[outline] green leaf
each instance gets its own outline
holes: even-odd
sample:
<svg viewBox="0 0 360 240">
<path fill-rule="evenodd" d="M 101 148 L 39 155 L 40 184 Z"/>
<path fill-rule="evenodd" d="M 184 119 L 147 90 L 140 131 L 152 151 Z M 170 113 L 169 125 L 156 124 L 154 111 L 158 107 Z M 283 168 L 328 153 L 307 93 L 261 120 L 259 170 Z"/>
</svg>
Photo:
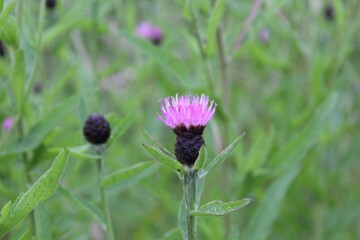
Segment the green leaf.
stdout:
<svg viewBox="0 0 360 240">
<path fill-rule="evenodd" d="M 204 170 L 199 172 L 199 177 L 201 178 L 207 175 L 210 170 L 211 170 L 217 165 L 221 163 L 227 159 L 230 155 L 234 149 L 240 142 L 240 141 L 245 134 L 246 133 L 243 133 L 237 138 L 224 150 L 217 156 L 215 158 Z"/>
<path fill-rule="evenodd" d="M 128 179 L 139 174 L 152 165 L 152 162 L 148 161 L 144 162 L 139 163 L 127 168 L 119 170 L 107 176 L 105 176 L 101 183 L 103 187 L 111 186 L 109 185 L 115 184 Z"/>
<path fill-rule="evenodd" d="M 169 156 L 164 153 L 157 148 L 143 144 L 144 147 L 146 151 L 152 155 L 160 164 L 174 171 L 179 172 L 185 172 L 185 171 L 181 163 L 176 160 L 176 159 Z"/>
<path fill-rule="evenodd" d="M 299 172 L 301 168 L 297 167 L 294 167 L 277 178 L 272 184 L 266 192 L 264 197 L 262 201 L 260 202 L 250 220 L 250 223 L 245 235 L 244 239 L 260 240 L 261 239 L 268 239 L 268 235 L 270 232 L 272 224 L 280 212 L 281 208 L 281 200 L 283 199 L 288 188 Z"/>
<path fill-rule="evenodd" d="M 57 156 L 48 171 L 43 174 L 25 193 L 19 195 L 15 202 L 9 206 L 9 202 L 1 211 L 2 214 L 0 218 L 0 237 L 2 237 L 9 231 L 18 223 L 28 215 L 39 203 L 44 201 L 50 197 L 56 190 L 58 186 L 60 178 L 64 172 L 66 166 L 68 161 L 69 154 L 69 150 L 63 149 Z"/>
<path fill-rule="evenodd" d="M 5 159 L 3 157 L 16 154 L 18 154 L 32 150 L 39 146 L 42 142 L 49 132 L 51 132 L 54 128 L 64 116 L 66 116 L 68 111 L 73 107 L 78 97 L 73 97 L 63 102 L 60 106 L 54 108 L 38 122 L 35 126 L 31 128 L 28 134 L 19 142 L 12 145 L 8 146 L 4 149 L 0 150 L 0 157 L 2 157 L 0 161 Z"/>
<path fill-rule="evenodd" d="M 0 31 L 2 31 L 2 27 L 3 28 L 11 13 L 15 6 L 16 2 L 15 1 L 11 1 L 13 2 L 9 3 L 3 11 L 1 11 L 0 20 Z M 3 1 L 1 1 L 1 10 L 3 7 Z"/>
<path fill-rule="evenodd" d="M 86 144 L 77 147 L 69 148 L 71 155 L 76 157 L 79 158 L 87 160 L 92 160 L 99 159 L 101 156 L 98 155 L 94 153 L 95 154 L 88 154 L 89 150 L 91 149 L 91 145 L 87 144 Z"/>
<path fill-rule="evenodd" d="M 27 229 L 24 233 L 18 240 L 32 240 L 32 234 L 30 229 Z"/>
<path fill-rule="evenodd" d="M 177 227 L 173 229 L 164 234 L 164 236 L 159 240 L 166 240 L 181 239 L 181 230 Z"/>
<path fill-rule="evenodd" d="M 155 46 L 149 42 L 139 38 L 127 32 L 123 31 L 119 31 L 119 34 L 127 40 L 129 44 L 133 45 L 136 48 L 145 54 L 151 59 L 155 61 L 163 68 L 176 77 L 181 81 L 186 81 L 187 77 L 188 68 L 183 61 L 175 57 L 173 53 L 166 51 L 165 50 Z"/>
<path fill-rule="evenodd" d="M 202 145 L 199 152 L 199 155 L 195 162 L 194 167 L 195 170 L 200 170 L 202 167 L 205 162 L 206 164 L 207 158 L 207 149 L 205 145 Z"/>
<path fill-rule="evenodd" d="M 245 198 L 245 199 L 235 201 L 225 202 L 219 200 L 215 200 L 204 205 L 199 208 L 201 209 L 191 211 L 191 215 L 196 216 L 222 216 L 228 214 L 241 208 L 249 204 L 252 200 L 252 199 Z"/>
<path fill-rule="evenodd" d="M 224 11 L 227 0 L 217 0 L 209 18 L 207 32 L 207 40 L 208 38 L 207 50 L 208 54 L 213 54 L 215 50 L 216 34 L 216 32 L 223 16 L 225 11 Z"/>
<path fill-rule="evenodd" d="M 141 126 L 137 124 L 138 129 L 139 129 L 145 138 L 151 145 L 151 146 L 159 148 L 162 152 L 173 158 L 176 158 L 174 154 L 169 151 L 164 147 L 154 138 Z"/>
<path fill-rule="evenodd" d="M 113 114 L 107 115 L 106 118 L 109 122 L 111 126 L 112 130 L 112 132 L 110 138 L 107 143 L 107 146 L 109 146 L 116 140 L 122 136 L 129 128 L 133 123 L 134 121 L 134 115 L 132 114 L 124 118 L 119 118 L 117 114 Z"/>
<path fill-rule="evenodd" d="M 16 19 L 14 16 L 9 16 L 6 21 L 3 25 L 0 31 L 0 39 L 4 42 L 9 46 L 13 46 L 14 48 L 18 48 L 19 42 L 19 31 Z"/>
<path fill-rule="evenodd" d="M 52 240 L 51 227 L 49 216 L 43 204 L 39 204 L 34 210 L 35 219 L 36 227 L 36 231 L 37 239 L 40 240 Z"/>
<path fill-rule="evenodd" d="M 26 77 L 25 70 L 24 53 L 22 49 L 20 49 L 16 51 L 15 63 L 12 74 L 12 85 L 16 101 L 17 109 L 20 118 L 23 114 L 24 106 L 25 79 Z"/>
<path fill-rule="evenodd" d="M 105 230 L 106 226 L 104 218 L 102 214 L 98 209 L 88 202 L 81 198 L 76 196 L 69 191 L 61 187 L 60 186 L 59 191 L 59 192 L 72 202 L 73 204 L 77 206 L 80 211 L 85 215 L 94 220 L 98 222 L 102 227 Z"/>
</svg>

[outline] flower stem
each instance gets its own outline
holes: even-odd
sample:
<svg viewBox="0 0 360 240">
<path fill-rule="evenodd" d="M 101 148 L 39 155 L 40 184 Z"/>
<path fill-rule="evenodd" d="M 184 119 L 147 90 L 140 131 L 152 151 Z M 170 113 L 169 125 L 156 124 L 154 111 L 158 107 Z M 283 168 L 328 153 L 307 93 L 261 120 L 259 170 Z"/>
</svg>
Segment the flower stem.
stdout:
<svg viewBox="0 0 360 240">
<path fill-rule="evenodd" d="M 103 213 L 105 217 L 106 221 L 106 229 L 103 230 L 106 232 L 107 240 L 113 240 L 115 239 L 113 230 L 112 225 L 111 218 L 109 210 L 108 203 L 106 195 L 105 189 L 101 184 L 103 177 L 103 154 L 103 150 L 100 150 L 100 156 L 101 156 L 97 161 L 98 179 L 98 183 L 101 196 L 101 202 L 103 210 Z"/>
<path fill-rule="evenodd" d="M 192 210 L 196 210 L 198 206 L 197 205 L 197 184 L 198 178 L 197 171 L 192 169 L 188 169 L 184 175 L 183 182 L 184 197 L 185 199 L 186 216 L 187 240 L 193 240 L 197 239 L 196 221 L 196 217 L 190 214 Z"/>
</svg>

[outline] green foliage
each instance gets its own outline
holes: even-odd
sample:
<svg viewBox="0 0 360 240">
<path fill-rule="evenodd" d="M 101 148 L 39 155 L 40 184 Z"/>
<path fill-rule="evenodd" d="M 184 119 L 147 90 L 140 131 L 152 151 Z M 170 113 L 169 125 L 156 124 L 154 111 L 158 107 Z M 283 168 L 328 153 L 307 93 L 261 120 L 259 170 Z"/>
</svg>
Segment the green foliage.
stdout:
<svg viewBox="0 0 360 240">
<path fill-rule="evenodd" d="M 245 134 L 244 132 L 243 134 L 238 137 L 225 149 L 210 162 L 204 169 L 200 170 L 199 177 L 202 178 L 208 174 L 210 170 L 214 169 L 213 168 L 227 159 L 233 151 L 236 146 L 240 143 L 240 141 Z"/>
<path fill-rule="evenodd" d="M 121 169 L 104 177 L 102 181 L 102 186 L 106 187 L 111 185 L 120 183 L 122 181 L 127 180 L 132 177 L 135 177 L 152 165 L 152 162 L 148 161 L 144 162 L 142 162 L 134 165 L 127 168 Z"/>
<path fill-rule="evenodd" d="M 205 143 L 194 166 L 200 176 L 197 194 L 199 206 L 214 199 L 254 199 L 250 206 L 220 218 L 198 217 L 198 239 L 359 239 L 359 173 L 360 140 L 359 121 L 360 97 L 359 93 L 360 59 L 358 48 L 360 23 L 359 18 L 360 6 L 358 0 L 310 1 L 296 1 L 282 0 L 262 1 L 258 13 L 251 13 L 255 1 L 221 0 L 138 1 L 58 0 L 55 8 L 51 10 L 44 6 L 45 1 L 26 1 L 0 0 L 0 39 L 4 46 L 4 56 L 0 56 L 0 123 L 9 116 L 15 123 L 11 130 L 0 129 L 0 203 L 3 213 L 10 218 L 13 226 L 3 239 L 96 239 L 95 232 L 104 227 L 95 163 L 99 155 L 83 136 L 82 129 L 85 120 L 91 112 L 102 113 L 111 124 L 112 134 L 103 157 L 106 191 L 116 239 L 179 239 L 187 234 L 177 224 L 180 204 L 180 223 L 185 223 L 181 183 L 174 173 L 147 160 L 154 158 L 180 176 L 186 171 L 176 160 L 173 151 L 176 136 L 155 117 L 160 111 L 158 101 L 168 96 L 205 93 L 217 103 L 217 111 L 203 133 Z M 69 152 L 68 167 L 62 178 L 63 186 L 49 201 L 44 202 L 41 194 L 34 195 L 41 203 L 25 212 L 13 222 L 10 213 L 20 202 L 35 205 L 24 192 L 46 172 L 55 156 L 64 146 Z M 136 25 L 146 20 L 160 27 L 163 33 L 162 43 L 158 46 L 136 35 Z M 239 48 L 233 48 L 250 14 L 255 16 Z M 325 9 L 330 5 L 334 18 L 326 18 Z M 246 137 L 238 138 L 245 131 Z"/>
<path fill-rule="evenodd" d="M 162 165 L 167 168 L 172 170 L 176 172 L 180 172 L 182 173 L 185 171 L 183 166 L 176 159 L 171 157 L 164 153 L 162 151 L 155 147 L 150 146 L 143 144 L 143 146 L 148 153 Z"/>
<path fill-rule="evenodd" d="M 198 216 L 222 216 L 228 214 L 237 210 L 249 204 L 252 200 L 250 199 L 244 199 L 240 200 L 228 202 L 224 202 L 219 200 L 214 200 L 201 206 L 198 210 L 195 210 L 191 211 L 191 215 Z"/>
<path fill-rule="evenodd" d="M 21 193 L 13 203 L 10 201 L 3 207 L 1 211 L 0 226 L 0 237 L 2 237 L 24 218 L 40 203 L 48 199 L 56 190 L 58 186 L 60 178 L 64 172 L 65 168 L 67 164 L 69 154 L 69 150 L 63 149 L 57 156 L 49 170 L 42 175 L 25 193 Z"/>
</svg>

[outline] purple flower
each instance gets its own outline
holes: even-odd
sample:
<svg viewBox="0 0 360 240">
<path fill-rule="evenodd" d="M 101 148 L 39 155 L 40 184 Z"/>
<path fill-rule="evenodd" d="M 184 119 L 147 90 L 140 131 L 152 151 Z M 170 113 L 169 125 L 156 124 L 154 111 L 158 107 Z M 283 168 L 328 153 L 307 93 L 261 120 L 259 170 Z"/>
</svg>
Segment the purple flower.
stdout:
<svg viewBox="0 0 360 240">
<path fill-rule="evenodd" d="M 213 118 L 216 108 L 216 103 L 209 100 L 209 97 L 202 94 L 200 98 L 197 94 L 193 96 L 190 95 L 170 97 L 164 99 L 164 101 L 160 101 L 160 106 L 163 117 L 158 114 L 158 119 L 171 128 L 177 136 L 175 146 L 175 155 L 178 161 L 184 164 L 191 166 L 194 164 L 198 156 L 200 148 L 204 144 L 204 140 L 202 136 L 204 130 L 208 122 Z"/>
<path fill-rule="evenodd" d="M 163 36 L 162 30 L 158 27 L 149 22 L 145 21 L 144 21 L 140 23 L 139 23 L 136 29 L 136 32 L 139 37 L 146 39 L 150 41 L 156 45 L 158 45 L 161 43 Z"/>
<path fill-rule="evenodd" d="M 158 114 L 158 119 L 171 128 L 174 129 L 177 127 L 184 126 L 188 129 L 191 127 L 205 127 L 207 123 L 211 120 L 214 114 L 216 109 L 216 105 L 213 101 L 209 102 L 209 97 L 202 94 L 200 98 L 196 95 L 192 96 L 188 95 L 177 97 L 179 96 L 165 98 L 164 101 L 160 101 L 160 106 L 163 116 Z"/>
<path fill-rule="evenodd" d="M 8 132 L 12 129 L 14 125 L 14 121 L 13 118 L 9 117 L 5 119 L 4 120 L 2 126 L 5 131 Z"/>
</svg>

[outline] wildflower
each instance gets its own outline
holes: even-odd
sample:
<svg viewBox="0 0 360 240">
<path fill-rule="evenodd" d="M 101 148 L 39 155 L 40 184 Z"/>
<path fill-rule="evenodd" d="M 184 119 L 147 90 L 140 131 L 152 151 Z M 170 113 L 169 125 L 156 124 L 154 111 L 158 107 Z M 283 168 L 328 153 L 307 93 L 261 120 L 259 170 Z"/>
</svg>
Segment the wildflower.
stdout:
<svg viewBox="0 0 360 240">
<path fill-rule="evenodd" d="M 46 7 L 51 10 L 55 8 L 56 6 L 56 0 L 46 0 Z"/>
<path fill-rule="evenodd" d="M 106 143 L 110 136 L 111 130 L 109 122 L 100 114 L 96 113 L 94 113 L 89 116 L 84 125 L 83 129 L 83 133 L 87 141 L 95 145 L 98 145 Z"/>
<path fill-rule="evenodd" d="M 5 131 L 8 132 L 12 129 L 14 125 L 14 121 L 13 118 L 9 117 L 5 119 L 4 120 L 2 126 Z"/>
<path fill-rule="evenodd" d="M 178 161 L 189 166 L 192 166 L 198 157 L 200 148 L 204 144 L 204 140 L 202 136 L 204 130 L 208 122 L 213 118 L 216 108 L 216 104 L 203 94 L 200 98 L 198 95 L 190 96 L 192 95 L 169 97 L 164 99 L 164 101 L 160 101 L 160 106 L 163 117 L 158 114 L 158 119 L 173 130 L 176 135 L 175 151 L 175 155 Z"/>
<path fill-rule="evenodd" d="M 162 42 L 163 36 L 162 30 L 158 27 L 149 22 L 145 21 L 140 23 L 139 23 L 136 29 L 136 31 L 137 35 L 141 38 L 146 39 L 152 42 L 153 44 L 158 45 Z"/>
<path fill-rule="evenodd" d="M 6 53 L 5 47 L 2 41 L 0 39 L 0 57 L 4 57 Z"/>
</svg>

